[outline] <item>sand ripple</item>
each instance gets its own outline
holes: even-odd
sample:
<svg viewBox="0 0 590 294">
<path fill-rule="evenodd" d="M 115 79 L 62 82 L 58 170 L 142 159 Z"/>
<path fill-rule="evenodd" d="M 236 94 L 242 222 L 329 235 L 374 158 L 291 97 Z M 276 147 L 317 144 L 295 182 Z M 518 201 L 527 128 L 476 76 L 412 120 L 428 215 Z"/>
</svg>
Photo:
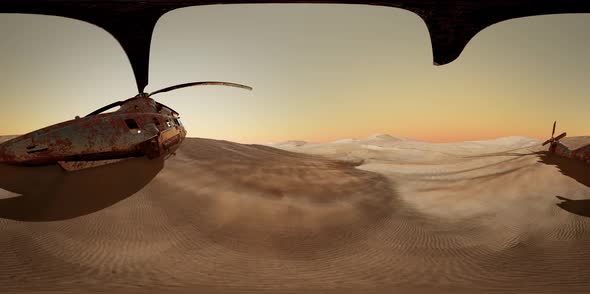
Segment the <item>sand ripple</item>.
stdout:
<svg viewBox="0 0 590 294">
<path fill-rule="evenodd" d="M 440 163 L 415 165 L 392 162 L 369 162 L 359 168 L 355 164 L 261 146 L 202 139 L 187 139 L 176 156 L 166 162 L 163 168 L 142 158 L 85 173 L 65 175 L 51 167 L 35 169 L 35 187 L 24 186 L 22 176 L 30 176 L 31 171 L 5 167 L 1 168 L 0 188 L 23 196 L 0 199 L 0 288 L 9 292 L 48 290 L 76 292 L 85 291 L 173 291 L 188 290 L 225 293 L 236 292 L 332 292 L 430 293 L 443 291 L 469 293 L 498 290 L 535 292 L 590 291 L 590 218 L 570 213 L 557 206 L 556 194 L 576 199 L 590 198 L 589 188 L 562 174 L 553 166 L 539 162 L 539 155 L 530 150 L 512 154 L 497 153 L 486 157 L 457 156 Z M 38 200 L 51 206 L 33 205 Z M 58 213 L 61 206 L 67 213 Z M 86 180 L 82 186 L 74 184 Z M 110 183 L 118 186 L 102 187 Z"/>
</svg>

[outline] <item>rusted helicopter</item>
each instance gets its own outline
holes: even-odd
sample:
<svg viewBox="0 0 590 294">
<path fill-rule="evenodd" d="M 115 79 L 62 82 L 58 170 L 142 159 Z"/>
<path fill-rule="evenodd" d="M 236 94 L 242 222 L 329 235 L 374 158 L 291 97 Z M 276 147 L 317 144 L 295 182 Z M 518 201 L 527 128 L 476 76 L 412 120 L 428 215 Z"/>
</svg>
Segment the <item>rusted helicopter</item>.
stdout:
<svg viewBox="0 0 590 294">
<path fill-rule="evenodd" d="M 554 137 L 556 126 L 556 121 L 554 121 L 553 128 L 551 138 L 542 143 L 542 146 L 549 144 L 549 153 L 558 155 L 559 156 L 571 158 L 580 160 L 585 162 L 590 163 L 590 137 L 574 137 L 570 138 L 565 142 L 561 142 L 560 140 L 566 137 L 567 133 L 565 131 L 556 137 Z"/>
<path fill-rule="evenodd" d="M 186 136 L 186 131 L 179 118 L 179 113 L 167 106 L 156 101 L 150 97 L 156 94 L 186 87 L 208 85 L 218 85 L 235 87 L 252 90 L 252 88 L 244 85 L 224 82 L 207 81 L 181 84 L 169 87 L 150 93 L 141 93 L 127 100 L 115 102 L 100 108 L 82 118 L 78 116 L 74 119 L 43 128 L 15 138 L 0 144 L 0 163 L 25 166 L 46 165 L 58 163 L 64 170 L 73 171 L 108 164 L 127 158 L 145 156 L 150 159 L 162 156 L 166 158 L 175 152 Z M 119 106 L 120 108 L 112 112 L 103 112 Z"/>
</svg>

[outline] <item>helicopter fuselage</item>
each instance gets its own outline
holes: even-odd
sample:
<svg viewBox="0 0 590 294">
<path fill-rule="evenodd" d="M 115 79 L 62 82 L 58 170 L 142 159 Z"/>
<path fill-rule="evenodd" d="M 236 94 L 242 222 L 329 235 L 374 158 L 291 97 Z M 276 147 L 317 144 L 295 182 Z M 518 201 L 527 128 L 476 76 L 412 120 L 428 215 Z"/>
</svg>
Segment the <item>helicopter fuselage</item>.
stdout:
<svg viewBox="0 0 590 294">
<path fill-rule="evenodd" d="M 574 149 L 573 150 L 561 142 L 552 142 L 549 148 L 549 153 L 564 157 L 576 159 L 590 164 L 590 145 L 587 145 L 580 148 Z"/>
<path fill-rule="evenodd" d="M 137 96 L 123 102 L 117 111 L 106 113 L 93 113 L 85 117 L 67 121 L 43 128 L 15 138 L 0 144 L 0 163 L 20 165 L 43 165 L 66 162 L 95 161 L 145 156 L 150 159 L 171 154 L 178 148 L 186 136 L 186 130 L 179 120 L 178 113 L 148 97 Z"/>
</svg>

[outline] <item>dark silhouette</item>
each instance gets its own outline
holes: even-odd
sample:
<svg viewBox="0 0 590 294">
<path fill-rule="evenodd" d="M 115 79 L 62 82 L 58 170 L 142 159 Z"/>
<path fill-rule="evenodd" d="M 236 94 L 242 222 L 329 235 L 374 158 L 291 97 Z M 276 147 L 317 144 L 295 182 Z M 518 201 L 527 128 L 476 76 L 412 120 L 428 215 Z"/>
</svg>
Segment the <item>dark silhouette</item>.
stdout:
<svg viewBox="0 0 590 294">
<path fill-rule="evenodd" d="M 556 166 L 562 174 L 571 178 L 588 187 L 590 187 L 590 165 L 583 162 L 579 160 L 574 159 L 560 156 L 552 154 L 548 152 L 538 152 L 539 162 L 550 165 Z"/>
<path fill-rule="evenodd" d="M 576 214 L 581 216 L 590 217 L 590 199 L 577 200 L 573 200 L 560 196 L 555 196 L 563 202 L 558 203 L 557 206 L 571 213 Z"/>
<path fill-rule="evenodd" d="M 63 171 L 59 166 L 55 165 L 36 167 L 28 167 L 4 165 L 0 165 L 0 188 L 19 194 L 20 196 L 0 200 L 0 218 L 4 218 L 21 221 L 53 221 L 73 218 L 89 214 L 106 208 L 132 195 L 140 190 L 152 180 L 164 166 L 164 161 L 162 157 L 151 160 L 141 157 L 127 160 L 99 167 L 72 172 Z"/>
<path fill-rule="evenodd" d="M 590 165 L 578 160 L 560 156 L 546 152 L 539 152 L 539 162 L 556 166 L 563 175 L 567 176 L 588 187 L 590 187 Z M 590 217 L 590 199 L 577 200 L 573 200 L 560 196 L 555 196 L 562 201 L 556 205 L 564 210 L 577 215 L 588 217 Z"/>
<path fill-rule="evenodd" d="M 514 18 L 547 14 L 570 13 L 590 13 L 590 5 L 589 1 L 566 0 L 557 1 L 545 0 L 497 1 L 467 1 L 445 0 L 432 1 L 410 0 L 351 0 L 258 0 L 254 1 L 244 0 L 237 1 L 219 0 L 215 1 L 203 0 L 161 0 L 139 1 L 90 1 L 68 0 L 2 0 L 0 6 L 0 13 L 24 13 L 63 16 L 88 22 L 104 29 L 112 35 L 120 44 L 130 60 L 139 92 L 143 91 L 148 82 L 150 44 L 154 27 L 161 16 L 175 9 L 192 6 L 216 4 L 257 3 L 339 3 L 377 5 L 402 8 L 416 13 L 425 23 L 431 38 L 434 64 L 439 65 L 450 63 L 458 57 L 468 42 L 481 30 L 495 23 Z"/>
</svg>

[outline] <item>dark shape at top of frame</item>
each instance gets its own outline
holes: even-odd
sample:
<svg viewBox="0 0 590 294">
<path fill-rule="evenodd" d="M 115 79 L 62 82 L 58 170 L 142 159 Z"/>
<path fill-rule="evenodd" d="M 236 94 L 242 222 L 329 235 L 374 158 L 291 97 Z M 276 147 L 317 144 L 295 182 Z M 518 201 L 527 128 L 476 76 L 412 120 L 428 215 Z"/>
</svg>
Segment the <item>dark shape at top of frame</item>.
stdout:
<svg viewBox="0 0 590 294">
<path fill-rule="evenodd" d="M 262 0 L 146 0 L 139 1 L 125 0 L 105 0 L 99 1 L 77 0 L 1 0 L 0 5 L 0 13 L 21 13 L 63 16 L 88 22 L 103 28 L 114 36 L 119 42 L 128 56 L 134 72 L 139 93 L 143 91 L 148 82 L 149 53 L 152 33 L 157 20 L 165 13 L 178 8 L 201 5 L 216 4 L 265 3 L 332 3 L 376 5 L 401 8 L 414 12 L 424 20 L 429 31 L 432 44 L 434 65 L 443 65 L 453 61 L 458 57 L 469 40 L 480 31 L 488 26 L 498 22 L 513 18 L 537 15 L 565 13 L 590 13 L 590 0 L 523 0 L 519 1 L 509 0 L 468 1 L 464 0 L 347 0 L 340 1 L 330 0 L 272 0 L 268 1 Z"/>
</svg>

